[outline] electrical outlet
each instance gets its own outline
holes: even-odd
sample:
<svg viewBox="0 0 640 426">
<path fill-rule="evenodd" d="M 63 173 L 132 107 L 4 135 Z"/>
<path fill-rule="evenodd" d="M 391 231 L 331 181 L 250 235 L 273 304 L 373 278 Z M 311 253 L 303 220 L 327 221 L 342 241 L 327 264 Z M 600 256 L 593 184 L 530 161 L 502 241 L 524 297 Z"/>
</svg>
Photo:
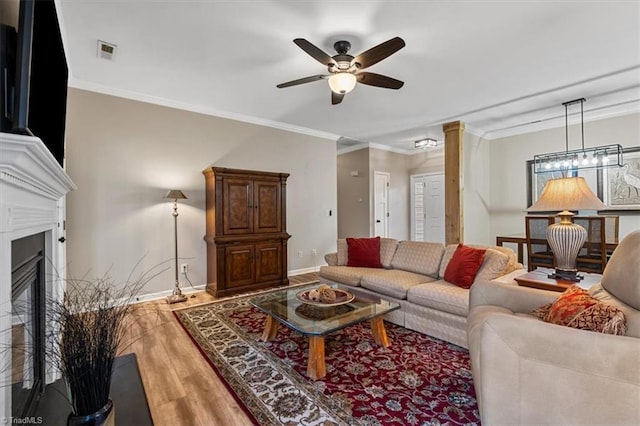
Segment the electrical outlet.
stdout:
<svg viewBox="0 0 640 426">
<path fill-rule="evenodd" d="M 182 265 L 181 263 L 181 272 L 182 274 L 186 274 L 188 271 L 188 265 L 187 263 L 183 263 Z"/>
<path fill-rule="evenodd" d="M 312 256 L 314 256 L 314 258 L 317 254 L 317 253 L 316 249 L 312 249 L 311 252 Z"/>
<path fill-rule="evenodd" d="M 298 252 L 298 256 L 299 258 L 303 258 L 303 251 L 301 250 L 299 251 Z"/>
</svg>

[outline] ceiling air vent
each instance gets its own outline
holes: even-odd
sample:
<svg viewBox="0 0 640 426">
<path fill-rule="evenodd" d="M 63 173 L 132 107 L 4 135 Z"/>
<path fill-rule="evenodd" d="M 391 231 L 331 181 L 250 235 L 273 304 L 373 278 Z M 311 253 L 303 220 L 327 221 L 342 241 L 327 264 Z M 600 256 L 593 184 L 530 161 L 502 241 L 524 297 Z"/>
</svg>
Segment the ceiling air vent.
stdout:
<svg viewBox="0 0 640 426">
<path fill-rule="evenodd" d="M 104 41 L 98 40 L 98 46 L 97 50 L 98 57 L 109 60 L 113 60 L 117 45 L 109 43 Z"/>
</svg>

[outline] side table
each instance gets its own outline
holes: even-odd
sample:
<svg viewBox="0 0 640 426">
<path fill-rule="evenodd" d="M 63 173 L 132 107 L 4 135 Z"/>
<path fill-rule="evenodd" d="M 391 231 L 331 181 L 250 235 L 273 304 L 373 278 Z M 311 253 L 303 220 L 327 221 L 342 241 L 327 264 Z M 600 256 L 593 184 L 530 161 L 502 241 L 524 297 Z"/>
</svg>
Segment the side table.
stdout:
<svg viewBox="0 0 640 426">
<path fill-rule="evenodd" d="M 602 278 L 602 274 L 584 273 L 584 278 L 578 282 L 567 281 L 559 279 L 550 278 L 547 276 L 555 271 L 553 269 L 545 268 L 539 268 L 520 276 L 514 278 L 520 287 L 521 286 L 553 291 L 562 292 L 572 285 L 577 284 L 581 287 L 587 289 L 593 285 L 598 284 Z"/>
</svg>

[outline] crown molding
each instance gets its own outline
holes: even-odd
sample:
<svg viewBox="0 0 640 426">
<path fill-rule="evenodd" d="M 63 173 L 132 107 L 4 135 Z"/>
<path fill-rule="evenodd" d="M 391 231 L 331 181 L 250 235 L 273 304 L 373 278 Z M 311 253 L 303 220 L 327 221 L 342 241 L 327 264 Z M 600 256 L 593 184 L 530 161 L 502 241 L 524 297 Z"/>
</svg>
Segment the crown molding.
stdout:
<svg viewBox="0 0 640 426">
<path fill-rule="evenodd" d="M 112 96 L 163 106 L 196 113 L 243 122 L 277 129 L 335 141 L 339 139 L 340 135 L 289 124 L 272 120 L 265 119 L 234 113 L 221 111 L 201 106 L 176 101 L 160 97 L 127 90 L 118 89 L 111 87 L 70 77 L 69 82 L 69 87 Z"/>
<path fill-rule="evenodd" d="M 337 155 L 340 155 L 348 153 L 367 148 L 370 149 L 375 149 L 407 155 L 411 155 L 423 152 L 426 152 L 423 150 L 418 151 L 420 152 L 415 152 L 412 150 L 397 148 L 381 144 L 368 142 L 364 142 L 359 144 L 339 149 L 338 148 Z"/>
<path fill-rule="evenodd" d="M 367 148 L 369 148 L 369 143 L 363 143 L 361 144 L 355 145 L 343 148 L 337 150 L 337 155 L 341 155 Z"/>
<path fill-rule="evenodd" d="M 336 142 L 343 136 L 331 133 L 271 120 L 213 109 L 202 106 L 179 102 L 164 98 L 126 90 L 118 89 L 79 79 L 71 76 L 69 80 L 69 87 L 103 94 L 182 110 L 222 118 L 263 126 L 329 140 Z M 462 118 L 465 125 L 464 133 L 469 133 L 486 140 L 490 140 L 535 132 L 564 126 L 564 116 L 556 116 L 532 122 L 517 123 L 502 127 L 488 129 L 471 125 Z M 640 99 L 633 99 L 628 101 L 585 111 L 584 122 L 594 121 L 626 115 L 640 113 Z M 363 142 L 359 144 L 337 150 L 338 155 L 344 154 L 365 148 L 373 148 L 408 155 L 415 155 L 426 151 L 420 150 L 398 148 L 377 143 Z"/>
<path fill-rule="evenodd" d="M 502 128 L 490 129 L 481 134 L 475 133 L 486 140 L 491 140 L 546 130 L 565 126 L 565 120 L 564 116 L 556 116 L 538 121 L 512 125 Z M 640 113 L 640 99 L 636 99 L 614 105 L 610 105 L 590 110 L 584 112 L 584 122 L 591 122 L 615 117 Z"/>
<path fill-rule="evenodd" d="M 392 152 L 402 154 L 406 154 L 404 155 L 410 154 L 414 151 L 412 150 L 397 148 L 393 147 L 376 143 L 369 143 L 369 147 L 375 149 Z"/>
</svg>

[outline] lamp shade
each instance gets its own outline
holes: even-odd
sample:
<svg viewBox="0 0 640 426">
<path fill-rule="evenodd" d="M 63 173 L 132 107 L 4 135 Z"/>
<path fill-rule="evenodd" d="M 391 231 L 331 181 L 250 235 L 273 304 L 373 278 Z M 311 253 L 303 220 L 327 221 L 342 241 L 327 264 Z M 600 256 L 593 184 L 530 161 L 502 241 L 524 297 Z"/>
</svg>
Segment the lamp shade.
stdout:
<svg viewBox="0 0 640 426">
<path fill-rule="evenodd" d="M 595 195 L 588 185 L 583 177 L 569 177 L 565 178 L 552 179 L 547 182 L 539 198 L 527 211 L 551 211 L 574 210 L 601 210 L 606 209 L 606 205 Z"/>
<path fill-rule="evenodd" d="M 162 198 L 167 199 L 171 199 L 175 200 L 180 199 L 187 199 L 186 195 L 180 190 L 172 189 L 167 192 L 167 194 Z"/>
</svg>

